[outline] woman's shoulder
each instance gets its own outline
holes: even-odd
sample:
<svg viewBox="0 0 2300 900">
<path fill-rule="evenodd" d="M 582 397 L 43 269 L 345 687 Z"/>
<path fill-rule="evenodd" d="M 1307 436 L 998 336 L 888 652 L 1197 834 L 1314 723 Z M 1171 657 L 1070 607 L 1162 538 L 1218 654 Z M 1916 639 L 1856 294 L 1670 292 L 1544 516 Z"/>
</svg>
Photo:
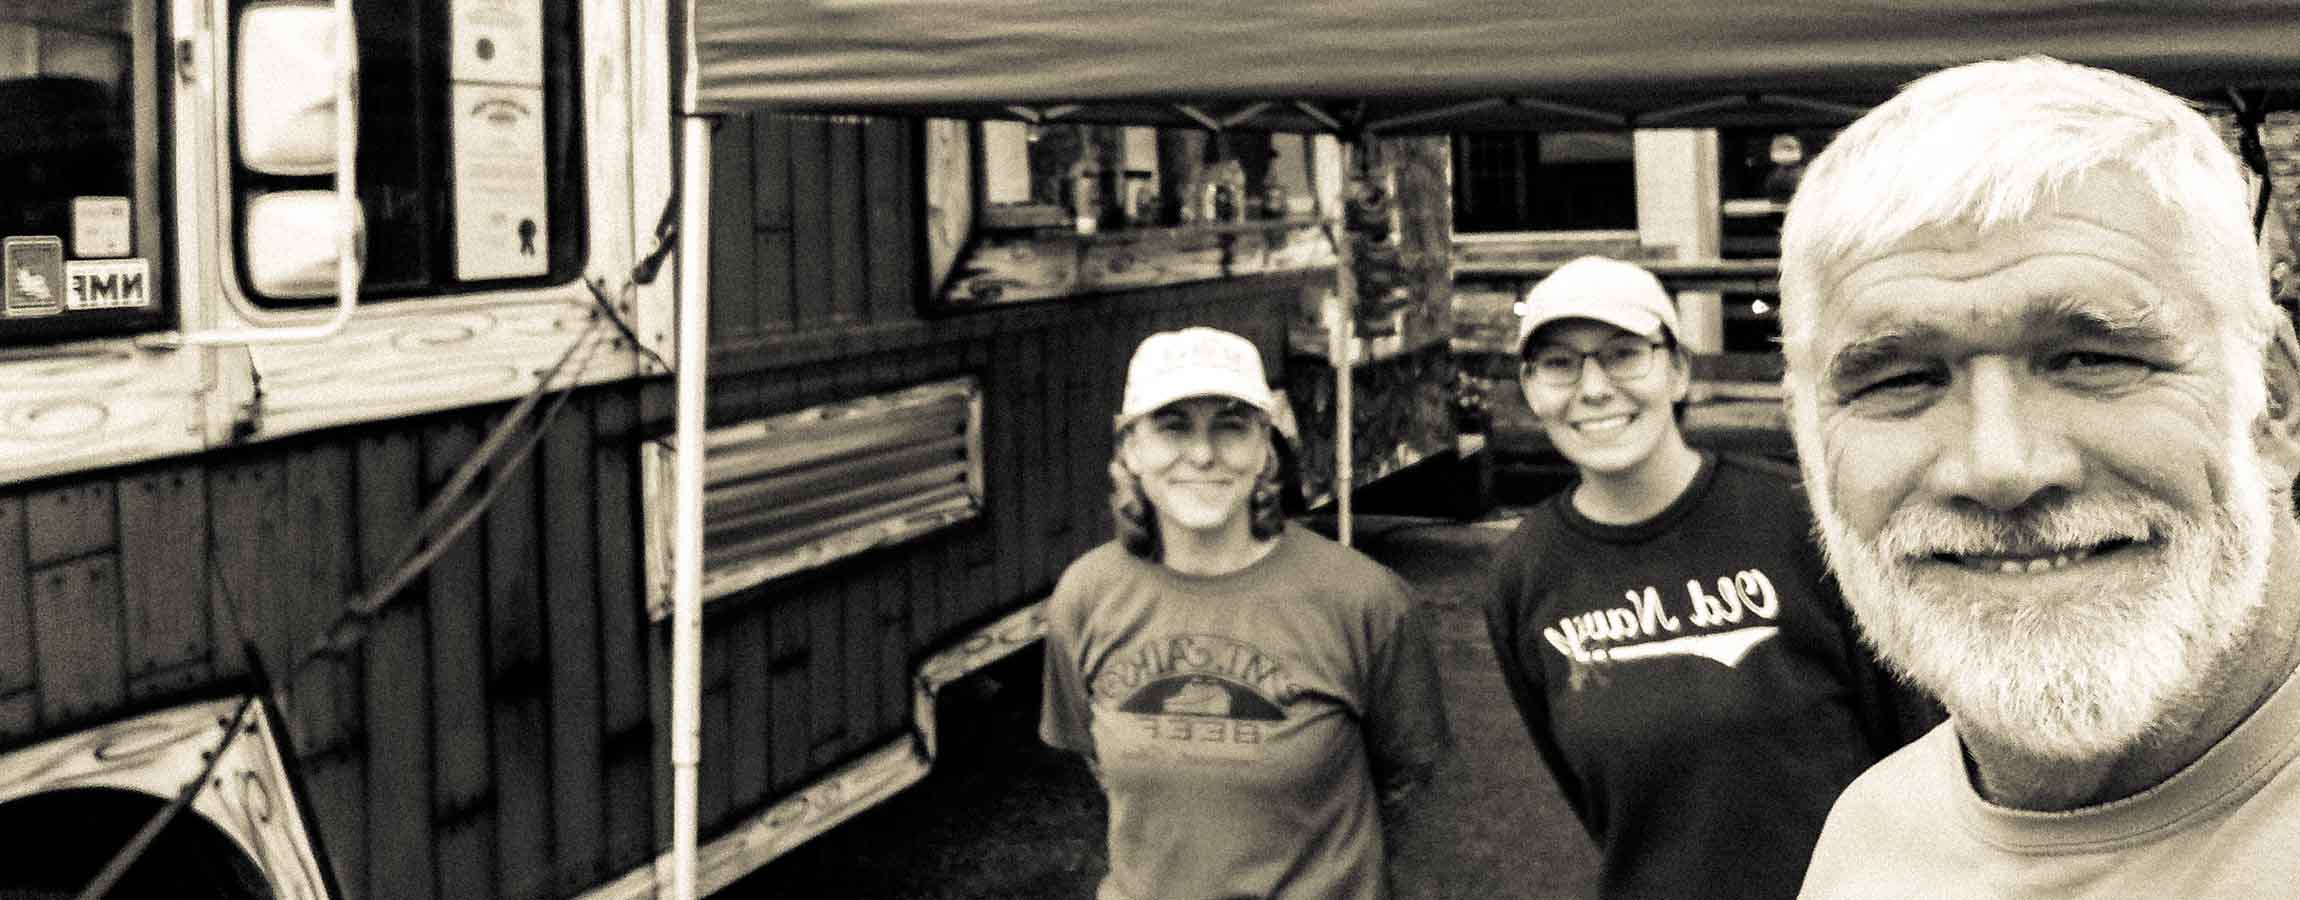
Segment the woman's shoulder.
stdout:
<svg viewBox="0 0 2300 900">
<path fill-rule="evenodd" d="M 1096 593 L 1095 587 L 1124 576 L 1126 570 L 1140 563 L 1114 538 L 1091 549 L 1068 564 L 1058 578 L 1048 602 L 1050 608 L 1060 608 L 1081 603 Z"/>
<path fill-rule="evenodd" d="M 1383 600 L 1396 599 L 1402 601 L 1405 594 L 1404 580 L 1387 566 L 1361 551 L 1341 544 L 1301 525 L 1289 523 L 1284 539 L 1290 544 L 1288 578 L 1318 585 L 1327 592 Z"/>
<path fill-rule="evenodd" d="M 1737 498 L 1754 498 L 1771 502 L 1785 503 L 1801 512 L 1808 506 L 1799 470 L 1795 464 L 1767 457 L 1720 453 L 1717 457 L 1717 484 L 1724 494 Z"/>
</svg>

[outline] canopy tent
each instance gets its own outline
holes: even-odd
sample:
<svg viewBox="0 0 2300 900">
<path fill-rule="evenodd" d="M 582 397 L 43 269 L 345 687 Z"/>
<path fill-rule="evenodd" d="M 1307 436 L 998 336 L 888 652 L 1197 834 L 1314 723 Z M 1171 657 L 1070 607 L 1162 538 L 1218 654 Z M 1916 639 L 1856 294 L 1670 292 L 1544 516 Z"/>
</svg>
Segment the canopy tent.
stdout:
<svg viewBox="0 0 2300 900">
<path fill-rule="evenodd" d="M 2252 127 L 2266 109 L 2300 105 L 2300 0 L 1552 0 L 1542 3 L 1471 0 L 677 0 L 674 14 L 687 29 L 681 49 L 682 173 L 672 684 L 673 837 L 666 896 L 690 898 L 694 890 L 701 639 L 700 608 L 709 148 L 705 115 L 745 110 L 1113 122 L 1332 131 L 1353 139 L 1364 135 L 1494 129 L 1693 127 L 1848 120 L 1923 72 L 1977 59 L 2043 54 L 2124 71 L 2185 95 L 2236 105 Z"/>
<path fill-rule="evenodd" d="M 1174 107 L 1180 102 L 1217 121 L 1251 107 L 1263 128 L 1351 127 L 1377 132 L 1523 128 L 1704 126 L 1784 119 L 1848 118 L 1922 72 L 1975 59 L 2041 53 L 2129 72 L 2176 91 L 2205 97 L 2229 88 L 2300 90 L 2300 3 L 2284 0 L 2150 2 L 2143 0 L 1564 0 L 1538 4 L 1498 0 L 944 0 L 692 0 L 689 110 L 722 111 L 750 108 L 977 117 L 1058 115 L 1142 123 L 1204 120 Z"/>
</svg>

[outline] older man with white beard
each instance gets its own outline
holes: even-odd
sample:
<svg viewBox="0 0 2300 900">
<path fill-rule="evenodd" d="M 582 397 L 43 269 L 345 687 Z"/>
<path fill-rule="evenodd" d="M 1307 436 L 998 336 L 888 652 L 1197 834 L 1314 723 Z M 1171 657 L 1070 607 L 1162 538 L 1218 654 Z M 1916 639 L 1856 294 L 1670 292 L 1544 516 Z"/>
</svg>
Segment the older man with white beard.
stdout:
<svg viewBox="0 0 2300 900">
<path fill-rule="evenodd" d="M 1942 699 L 1951 720 L 1864 774 L 1835 803 L 1803 883 L 1806 898 L 2166 897 L 2255 899 L 2289 895 L 2300 879 L 2300 647 L 2300 538 L 2287 497 L 2300 467 L 2293 332 L 2268 298 L 2237 164 L 2209 122 L 2180 100 L 2126 76 L 2042 58 L 1965 65 L 1924 77 L 1850 127 L 1810 167 L 1785 221 L 1781 278 L 1791 422 L 1826 551 L 1868 640 L 1900 674 Z"/>
</svg>

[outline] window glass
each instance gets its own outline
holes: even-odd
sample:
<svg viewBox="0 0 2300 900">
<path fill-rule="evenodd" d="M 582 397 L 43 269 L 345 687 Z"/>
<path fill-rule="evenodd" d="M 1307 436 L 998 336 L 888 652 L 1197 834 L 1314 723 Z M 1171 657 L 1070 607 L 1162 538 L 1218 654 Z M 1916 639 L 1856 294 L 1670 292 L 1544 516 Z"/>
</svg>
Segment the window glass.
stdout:
<svg viewBox="0 0 2300 900">
<path fill-rule="evenodd" d="M 368 234 L 362 302 L 564 282 L 580 274 L 584 239 L 577 4 L 558 0 L 355 0 L 360 52 L 358 193 Z M 268 192 L 329 189 L 330 176 L 276 176 L 241 168 L 236 171 L 237 213 L 243 224 L 249 202 Z M 266 306 L 325 305 L 333 298 L 255 298 Z"/>
<path fill-rule="evenodd" d="M 161 164 L 160 100 L 155 82 L 158 21 L 153 3 L 124 0 L 12 0 L 0 6 L 0 249 L 5 255 L 0 283 L 0 343 L 18 343 L 152 329 L 164 320 L 164 293 L 152 279 L 160 276 Z"/>
<path fill-rule="evenodd" d="M 1454 137 L 1454 225 L 1457 232 L 1630 230 L 1637 227 L 1632 132 L 1532 132 L 1462 133 Z"/>
<path fill-rule="evenodd" d="M 1315 193 L 1309 140 L 1301 135 L 1235 129 L 1218 133 L 1188 128 L 1129 127 L 1070 123 L 1029 124 L 985 120 L 977 127 L 983 147 L 983 225 L 992 230 L 1073 229 L 1081 233 L 1314 216 Z"/>
</svg>

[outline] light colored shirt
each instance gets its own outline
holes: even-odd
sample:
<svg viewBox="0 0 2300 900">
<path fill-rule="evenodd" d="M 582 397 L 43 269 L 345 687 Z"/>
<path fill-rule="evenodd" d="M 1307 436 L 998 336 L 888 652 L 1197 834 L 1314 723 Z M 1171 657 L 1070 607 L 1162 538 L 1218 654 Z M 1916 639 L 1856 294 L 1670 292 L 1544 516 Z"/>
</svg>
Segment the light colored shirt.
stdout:
<svg viewBox="0 0 2300 900">
<path fill-rule="evenodd" d="M 2123 800 L 2061 812 L 2022 811 L 1993 805 L 1977 795 L 1966 774 L 1954 719 L 1874 767 L 1851 785 L 1833 808 L 1814 854 L 1800 897 L 1812 900 L 1926 898 L 2060 900 L 2079 898 L 2180 898 L 2184 900 L 2267 900 L 2300 892 L 2300 703 L 2299 679 L 2289 677 L 2264 705 L 2197 761 L 2154 788 Z"/>
</svg>

